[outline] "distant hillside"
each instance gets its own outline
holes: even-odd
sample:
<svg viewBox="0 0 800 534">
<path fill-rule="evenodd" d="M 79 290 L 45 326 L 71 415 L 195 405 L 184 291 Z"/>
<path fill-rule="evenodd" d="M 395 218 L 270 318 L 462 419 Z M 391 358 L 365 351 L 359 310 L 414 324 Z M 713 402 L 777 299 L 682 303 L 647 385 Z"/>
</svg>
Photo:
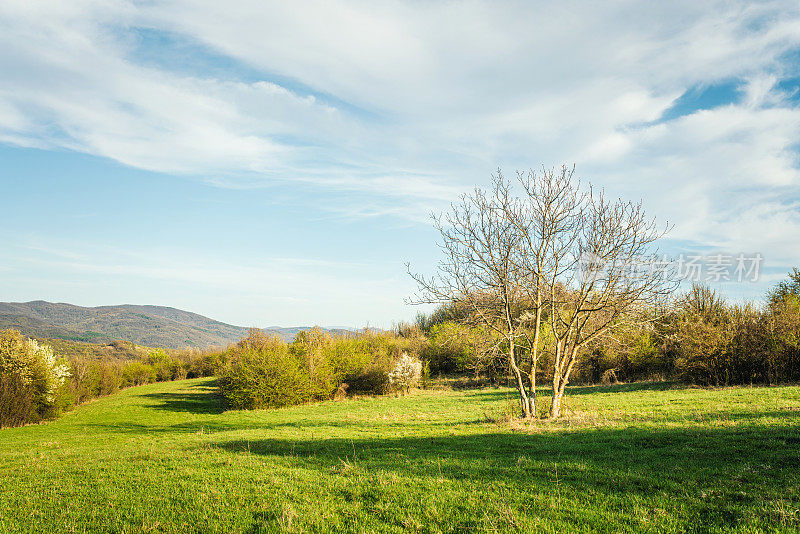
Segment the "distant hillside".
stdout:
<svg viewBox="0 0 800 534">
<path fill-rule="evenodd" d="M 56 355 L 67 358 L 79 356 L 90 359 L 103 360 L 132 360 L 146 357 L 153 349 L 135 344 L 128 341 L 117 340 L 110 343 L 95 343 L 64 339 L 36 337 L 38 341 L 52 347 Z"/>
<path fill-rule="evenodd" d="M 14 328 L 29 336 L 108 344 L 115 340 L 122 340 L 149 347 L 180 348 L 205 348 L 214 346 L 223 347 L 235 342 L 247 335 L 247 328 L 219 322 L 197 314 L 169 307 L 142 305 L 122 305 L 116 306 L 82 307 L 69 304 L 35 301 L 24 303 L 0 303 L 0 329 Z M 289 341 L 300 331 L 310 327 L 271 327 L 264 329 L 267 333 L 274 333 Z M 335 329 L 335 333 L 346 332 Z"/>
</svg>

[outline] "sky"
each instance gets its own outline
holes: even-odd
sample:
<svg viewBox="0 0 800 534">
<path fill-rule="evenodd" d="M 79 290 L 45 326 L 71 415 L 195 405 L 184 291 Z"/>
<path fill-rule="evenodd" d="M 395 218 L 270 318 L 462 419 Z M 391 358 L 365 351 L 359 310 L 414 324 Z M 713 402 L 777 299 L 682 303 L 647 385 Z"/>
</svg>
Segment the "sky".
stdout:
<svg viewBox="0 0 800 534">
<path fill-rule="evenodd" d="M 730 299 L 758 298 L 800 261 L 800 4 L 796 0 L 761 2 L 528 2 L 486 1 L 442 2 L 84 1 L 3 0 L 0 7 L 0 301 L 47 300 L 89 306 L 129 303 L 174 306 L 238 325 L 390 326 L 395 321 L 413 319 L 418 309 L 403 302 L 415 289 L 404 265 L 431 274 L 440 254 L 429 216 L 443 210 L 463 192 L 488 185 L 493 172 L 575 164 L 579 177 L 615 197 L 642 201 L 649 214 L 674 225 L 661 249 L 672 254 L 760 254 L 763 258 L 758 282 L 719 284 Z"/>
</svg>

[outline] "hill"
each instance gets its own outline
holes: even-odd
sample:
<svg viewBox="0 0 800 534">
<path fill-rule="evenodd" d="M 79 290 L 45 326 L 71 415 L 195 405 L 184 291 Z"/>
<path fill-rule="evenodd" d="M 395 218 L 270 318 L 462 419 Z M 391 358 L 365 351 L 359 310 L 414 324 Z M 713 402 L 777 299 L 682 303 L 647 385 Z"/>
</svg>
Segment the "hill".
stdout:
<svg viewBox="0 0 800 534">
<path fill-rule="evenodd" d="M 0 531 L 17 532 L 758 532 L 796 532 L 800 525 L 800 468 L 797 427 L 800 422 L 800 387 L 700 389 L 651 384 L 572 388 L 568 394 L 570 418 L 560 423 L 539 422 L 516 426 L 506 421 L 511 390 L 419 391 L 408 396 L 352 399 L 267 411 L 226 411 L 214 393 L 214 379 L 197 379 L 135 387 L 80 407 L 52 423 L 0 430 Z"/>
<path fill-rule="evenodd" d="M 248 328 L 228 324 L 197 314 L 170 307 L 146 305 L 126 305 L 91 307 L 83 307 L 70 304 L 34 301 L 22 303 L 0 303 L 0 328 L 15 328 L 28 336 L 107 344 L 117 340 L 128 341 L 138 345 L 176 349 L 190 347 L 197 348 L 224 347 L 239 340 L 247 335 Z M 269 327 L 264 331 L 276 334 L 288 341 L 294 338 L 296 333 L 311 327 Z"/>
</svg>

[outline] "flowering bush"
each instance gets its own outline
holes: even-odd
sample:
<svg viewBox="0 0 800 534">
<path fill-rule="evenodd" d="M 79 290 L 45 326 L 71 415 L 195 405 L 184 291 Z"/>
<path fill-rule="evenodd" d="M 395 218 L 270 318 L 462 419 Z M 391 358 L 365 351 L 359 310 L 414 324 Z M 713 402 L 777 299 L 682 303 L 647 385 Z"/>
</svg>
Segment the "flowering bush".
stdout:
<svg viewBox="0 0 800 534">
<path fill-rule="evenodd" d="M 43 345 L 32 339 L 27 339 L 18 332 L 13 330 L 0 331 L 0 377 L 3 387 L 0 396 L 0 426 L 23 423 L 44 418 L 52 414 L 55 407 L 57 393 L 70 373 L 66 364 L 57 361 L 51 347 Z"/>
<path fill-rule="evenodd" d="M 389 384 L 392 389 L 407 392 L 413 387 L 419 384 L 422 373 L 422 361 L 409 355 L 404 351 L 393 368 L 388 374 Z"/>
<path fill-rule="evenodd" d="M 57 362 L 52 348 L 47 345 L 40 345 L 35 339 L 25 339 L 25 345 L 26 351 L 30 358 L 34 377 L 41 381 L 41 392 L 45 403 L 52 404 L 55 400 L 56 393 L 58 389 L 70 375 L 69 368 L 65 363 Z"/>
</svg>

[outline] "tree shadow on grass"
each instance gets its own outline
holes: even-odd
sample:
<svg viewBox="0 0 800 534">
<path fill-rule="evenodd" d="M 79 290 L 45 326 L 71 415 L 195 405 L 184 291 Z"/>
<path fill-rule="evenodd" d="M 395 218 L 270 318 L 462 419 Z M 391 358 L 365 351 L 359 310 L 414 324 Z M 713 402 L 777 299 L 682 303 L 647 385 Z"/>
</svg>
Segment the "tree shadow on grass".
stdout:
<svg viewBox="0 0 800 534">
<path fill-rule="evenodd" d="M 186 412 L 202 414 L 221 414 L 226 410 L 223 399 L 216 390 L 216 382 L 189 385 L 186 389 L 198 390 L 194 391 L 160 392 L 143 394 L 140 396 L 158 401 L 150 406 L 157 409 L 176 412 Z"/>
<path fill-rule="evenodd" d="M 300 418 L 289 421 L 275 421 L 252 419 L 242 421 L 225 417 L 219 418 L 208 418 L 169 425 L 147 424 L 134 422 L 96 423 L 85 425 L 91 428 L 119 433 L 144 435 L 154 433 L 212 433 L 237 431 L 274 432 L 279 433 L 288 429 L 296 433 L 309 432 L 332 432 L 343 433 L 363 431 L 366 426 L 373 431 L 389 434 L 438 431 L 458 427 L 483 427 L 496 430 L 499 421 L 485 416 L 475 419 L 433 421 L 427 420 L 369 422 L 358 420 L 309 420 Z M 741 412 L 733 411 L 719 414 L 698 414 L 712 423 L 720 420 L 741 423 L 737 428 L 742 433 L 757 431 L 764 419 L 777 419 L 795 430 L 782 437 L 785 444 L 797 446 L 800 456 L 800 411 Z M 558 425 L 570 423 L 568 418 L 552 424 L 545 422 L 533 423 L 540 425 L 541 435 L 554 436 L 570 430 Z M 694 435 L 696 426 L 690 426 L 670 431 L 676 435 Z M 227 442 L 223 447 L 235 449 L 235 442 Z M 571 431 L 577 435 L 588 429 Z M 252 441 L 241 441 L 247 444 L 256 443 Z M 690 419 L 694 424 L 698 419 Z M 215 413 L 206 411 L 197 413 Z M 529 438 L 521 438 L 524 442 Z M 669 420 L 673 422 L 688 422 Z"/>
<path fill-rule="evenodd" d="M 533 434 L 501 432 L 458 436 L 310 439 L 270 439 L 221 441 L 215 445 L 236 454 L 252 454 L 280 459 L 291 467 L 319 470 L 321 479 L 333 472 L 347 473 L 346 469 L 357 469 L 361 477 L 380 476 L 390 472 L 410 480 L 445 479 L 474 487 L 497 488 L 498 484 L 524 495 L 559 488 L 560 494 L 578 501 L 589 498 L 602 502 L 638 502 L 653 507 L 675 506 L 667 512 L 679 514 L 698 531 L 732 528 L 755 515 L 769 514 L 769 503 L 785 497 L 786 489 L 800 486 L 800 445 L 796 441 L 798 426 L 775 426 L 752 424 L 739 427 L 651 429 L 631 428 L 591 429 Z M 790 493 L 787 499 L 800 501 L 798 493 Z"/>
<path fill-rule="evenodd" d="M 800 467 L 799 425 L 793 420 L 794 425 L 784 427 L 755 424 L 745 424 L 736 427 L 716 428 L 688 427 L 664 429 L 630 428 L 594 428 L 529 434 L 525 433 L 499 432 L 454 436 L 420 436 L 380 438 L 321 438 L 299 439 L 277 438 L 223 441 L 218 446 L 231 451 L 309 459 L 324 468 L 337 464 L 344 458 L 354 458 L 371 466 L 406 470 L 414 464 L 437 458 L 453 460 L 454 469 L 450 474 L 455 478 L 487 474 L 462 468 L 479 463 L 496 466 L 498 472 L 521 473 L 517 460 L 521 457 L 537 462 L 566 462 L 612 467 L 625 471 L 652 471 L 656 478 L 670 479 L 674 474 L 663 469 L 678 466 L 685 469 L 712 470 L 720 468 L 730 471 L 736 467 L 764 462 L 764 466 Z M 800 480 L 800 472 L 793 474 Z"/>
</svg>

